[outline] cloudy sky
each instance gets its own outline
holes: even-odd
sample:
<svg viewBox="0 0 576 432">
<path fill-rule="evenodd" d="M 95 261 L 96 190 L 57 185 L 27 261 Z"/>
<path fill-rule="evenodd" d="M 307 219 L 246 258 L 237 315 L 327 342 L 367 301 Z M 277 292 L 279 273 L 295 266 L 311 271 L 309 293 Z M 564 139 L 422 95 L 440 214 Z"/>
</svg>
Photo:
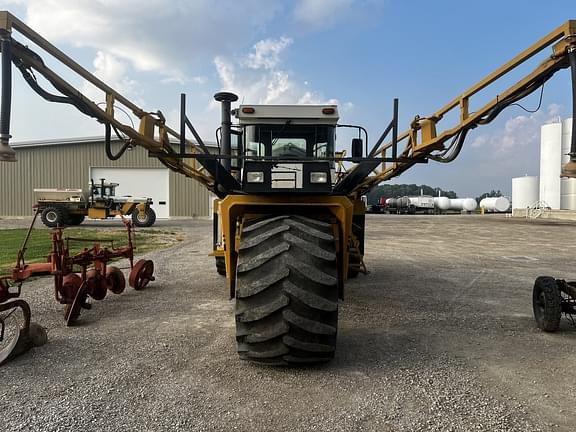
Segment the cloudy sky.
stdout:
<svg viewBox="0 0 576 432">
<path fill-rule="evenodd" d="M 342 122 L 366 126 L 373 143 L 390 120 L 393 97 L 400 98 L 400 129 L 405 130 L 413 116 L 431 114 L 494 69 L 567 20 L 576 16 L 573 0 L 555 0 L 553 8 L 535 0 L 485 0 L 479 3 L 447 0 L 441 2 L 385 0 L 0 0 L 0 9 L 7 9 L 100 78 L 148 111 L 162 110 L 174 128 L 178 128 L 179 93 L 188 94 L 188 116 L 206 139 L 212 141 L 219 119 L 219 110 L 211 97 L 219 90 L 233 91 L 246 103 L 339 103 Z M 426 184 L 454 190 L 461 196 L 475 196 L 495 188 L 510 194 L 512 176 L 538 173 L 540 125 L 566 117 L 571 109 L 569 72 L 563 70 L 545 86 L 541 110 L 531 114 L 517 107 L 508 108 L 494 123 L 473 130 L 459 159 L 448 165 L 432 163 L 415 167 L 394 182 Z M 14 73 L 12 129 L 13 141 L 94 136 L 104 133 L 99 124 L 75 112 L 73 108 L 45 103 Z M 103 96 L 78 78 L 70 80 L 98 103 Z M 522 104 L 531 110 L 538 105 L 539 93 L 526 98 Z M 494 96 L 505 87 L 495 87 L 478 101 Z M 347 137 L 338 146 L 348 148 Z"/>
</svg>

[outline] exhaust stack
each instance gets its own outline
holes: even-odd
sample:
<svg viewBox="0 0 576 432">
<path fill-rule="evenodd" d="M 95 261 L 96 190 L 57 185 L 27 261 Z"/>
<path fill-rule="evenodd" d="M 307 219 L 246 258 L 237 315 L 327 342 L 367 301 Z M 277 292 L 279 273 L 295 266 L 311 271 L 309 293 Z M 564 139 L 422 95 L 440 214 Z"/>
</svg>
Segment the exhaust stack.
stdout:
<svg viewBox="0 0 576 432">
<path fill-rule="evenodd" d="M 214 95 L 214 99 L 219 102 L 221 102 L 221 155 L 226 157 L 220 161 L 222 165 L 229 173 L 231 169 L 231 124 L 232 126 L 231 117 L 231 103 L 238 100 L 238 96 L 232 93 L 226 92 L 219 92 Z"/>
</svg>

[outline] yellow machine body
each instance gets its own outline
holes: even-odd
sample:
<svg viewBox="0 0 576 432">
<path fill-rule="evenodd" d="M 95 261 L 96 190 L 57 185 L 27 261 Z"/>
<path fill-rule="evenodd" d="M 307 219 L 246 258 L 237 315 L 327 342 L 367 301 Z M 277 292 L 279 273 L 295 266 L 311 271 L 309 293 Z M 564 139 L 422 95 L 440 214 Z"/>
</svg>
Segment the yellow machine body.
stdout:
<svg viewBox="0 0 576 432">
<path fill-rule="evenodd" d="M 221 224 L 222 234 L 222 247 L 226 265 L 226 272 L 231 298 L 234 294 L 236 278 L 236 266 L 238 250 L 241 242 L 241 232 L 242 224 L 247 220 L 271 214 L 304 214 L 328 221 L 332 223 L 337 244 L 339 282 L 342 286 L 347 277 L 349 257 L 347 244 L 352 232 L 352 222 L 354 211 L 354 204 L 349 198 L 341 196 L 300 196 L 290 195 L 286 196 L 270 195 L 230 195 L 217 202 L 218 208 L 218 216 Z M 215 252 L 216 257 L 222 253 Z"/>
</svg>

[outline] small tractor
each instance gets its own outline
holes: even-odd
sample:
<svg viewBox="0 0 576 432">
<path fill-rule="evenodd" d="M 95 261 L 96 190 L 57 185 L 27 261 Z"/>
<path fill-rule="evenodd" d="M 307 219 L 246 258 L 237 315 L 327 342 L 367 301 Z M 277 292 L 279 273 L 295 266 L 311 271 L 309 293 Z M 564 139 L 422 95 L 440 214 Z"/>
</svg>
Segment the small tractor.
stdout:
<svg viewBox="0 0 576 432">
<path fill-rule="evenodd" d="M 86 217 L 93 219 L 104 219 L 119 216 L 131 215 L 134 225 L 140 227 L 148 227 L 154 224 L 156 217 L 154 210 L 150 207 L 153 203 L 152 198 L 139 198 L 128 196 L 119 197 L 114 194 L 118 183 L 105 182 L 105 179 L 100 179 L 100 183 L 95 183 L 92 179 L 89 191 L 78 189 L 34 189 L 37 202 L 35 206 L 40 213 L 42 222 L 49 227 L 54 227 L 68 225 L 80 225 Z"/>
<path fill-rule="evenodd" d="M 457 158 L 470 131 L 495 119 L 503 110 L 539 89 L 558 71 L 571 68 L 574 111 L 576 107 L 576 21 L 568 21 L 428 116 L 415 116 L 405 133 L 398 130 L 398 100 L 394 99 L 391 119 L 377 139 L 370 143 L 365 127 L 340 123 L 337 105 L 265 105 L 245 103 L 231 107 L 239 98 L 234 93 L 220 92 L 213 97 L 221 104 L 221 123 L 217 130 L 218 153 L 209 150 L 186 115 L 186 96 L 181 94 L 179 131 L 170 128 L 163 113 L 146 111 L 110 87 L 8 12 L 0 12 L 0 48 L 2 52 L 2 87 L 0 97 L 0 160 L 16 161 L 16 152 L 9 146 L 12 63 L 21 72 L 25 80 L 38 95 L 51 102 L 70 104 L 104 125 L 106 138 L 103 147 L 109 159 L 116 160 L 130 147 L 141 146 L 168 168 L 199 182 L 218 197 L 215 207 L 213 249 L 217 270 L 226 275 L 228 292 L 234 300 L 237 348 L 240 358 L 266 364 L 296 365 L 330 361 L 335 356 L 338 327 L 338 311 L 347 279 L 365 271 L 364 255 L 365 202 L 361 198 L 376 186 L 401 174 L 415 165 L 432 161 L 446 164 Z M 95 103 L 59 73 L 61 67 L 92 84 L 102 92 L 103 104 Z M 574 121 L 570 159 L 563 172 L 565 176 L 576 177 L 576 125 Z M 129 111 L 140 120 L 138 129 L 115 116 L 116 111 Z M 531 72 L 521 74 L 530 59 L 550 48 L 552 52 L 541 56 L 542 60 Z M 353 133 L 352 142 L 336 144 L 337 131 L 345 128 Z M 116 152 L 112 151 L 111 138 L 112 130 L 123 144 Z M 59 94 L 52 93 L 42 85 L 41 75 Z M 15 39 L 16 32 L 28 40 L 23 44 Z M 510 79 L 512 71 L 520 73 L 520 80 Z M 344 155 L 349 147 L 350 157 Z"/>
</svg>

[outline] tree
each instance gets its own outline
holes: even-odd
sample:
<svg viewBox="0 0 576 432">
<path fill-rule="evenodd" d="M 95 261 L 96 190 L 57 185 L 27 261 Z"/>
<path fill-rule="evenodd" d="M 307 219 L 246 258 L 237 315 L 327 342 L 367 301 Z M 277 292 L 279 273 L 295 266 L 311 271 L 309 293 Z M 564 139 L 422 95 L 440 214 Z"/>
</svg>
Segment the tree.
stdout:
<svg viewBox="0 0 576 432">
<path fill-rule="evenodd" d="M 490 197 L 501 197 L 502 195 L 501 191 L 500 190 L 494 191 L 496 190 L 491 190 L 490 192 L 486 193 L 484 193 L 478 197 L 476 197 L 476 200 L 479 204 L 482 199 Z"/>
<path fill-rule="evenodd" d="M 440 193 L 441 196 L 445 196 L 449 198 L 457 198 L 457 194 L 453 191 L 445 191 L 438 187 L 432 187 L 427 185 L 405 184 L 384 184 L 376 187 L 370 191 L 367 195 L 369 205 L 374 205 L 378 204 L 380 197 L 393 198 L 405 196 L 414 196 L 423 194 L 425 195 L 436 196 Z"/>
</svg>

